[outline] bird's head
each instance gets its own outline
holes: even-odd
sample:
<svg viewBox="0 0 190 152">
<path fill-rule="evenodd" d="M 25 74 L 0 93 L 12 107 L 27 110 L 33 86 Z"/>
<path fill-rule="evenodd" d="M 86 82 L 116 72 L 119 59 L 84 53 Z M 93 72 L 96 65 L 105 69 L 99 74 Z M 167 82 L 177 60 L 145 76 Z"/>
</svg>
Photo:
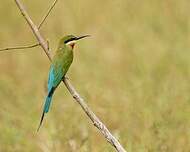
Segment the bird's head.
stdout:
<svg viewBox="0 0 190 152">
<path fill-rule="evenodd" d="M 68 36 L 63 37 L 60 42 L 60 45 L 64 45 L 69 46 L 73 48 L 77 41 L 83 38 L 88 37 L 91 35 L 77 36 L 79 37 L 72 35 L 66 35 Z"/>
</svg>

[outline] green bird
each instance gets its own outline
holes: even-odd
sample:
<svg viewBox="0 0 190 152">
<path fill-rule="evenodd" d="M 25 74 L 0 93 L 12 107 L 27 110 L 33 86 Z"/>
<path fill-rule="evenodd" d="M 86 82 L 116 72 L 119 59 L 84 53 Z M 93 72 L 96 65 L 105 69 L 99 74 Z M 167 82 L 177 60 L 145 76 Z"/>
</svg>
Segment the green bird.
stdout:
<svg viewBox="0 0 190 152">
<path fill-rule="evenodd" d="M 49 72 L 48 87 L 48 91 L 47 96 L 45 100 L 44 108 L 42 114 L 40 122 L 38 129 L 39 131 L 39 129 L 42 124 L 45 113 L 48 113 L 52 99 L 54 92 L 57 87 L 63 79 L 67 72 L 73 60 L 73 49 L 75 45 L 76 41 L 89 36 L 90 35 L 81 36 L 79 37 L 71 35 L 67 35 L 61 39 L 59 43 L 58 48 L 52 61 Z"/>
</svg>

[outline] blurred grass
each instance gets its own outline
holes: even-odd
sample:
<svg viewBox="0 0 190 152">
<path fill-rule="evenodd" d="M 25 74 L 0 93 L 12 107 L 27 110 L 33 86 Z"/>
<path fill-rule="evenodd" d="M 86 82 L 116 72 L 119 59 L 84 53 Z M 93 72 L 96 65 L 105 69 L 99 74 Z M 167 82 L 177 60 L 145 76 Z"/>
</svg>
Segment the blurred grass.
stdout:
<svg viewBox="0 0 190 152">
<path fill-rule="evenodd" d="M 190 4 L 188 0 L 165 0 L 153 1 L 149 0 L 139 1 L 122 0 L 112 1 L 98 1 L 79 0 L 77 1 L 60 1 L 43 26 L 42 31 L 43 35 L 49 39 L 51 48 L 55 51 L 59 38 L 66 34 L 73 34 L 78 35 L 89 34 L 93 37 L 80 42 L 75 49 L 75 58 L 68 75 L 74 85 L 93 110 L 116 136 L 129 152 L 186 152 L 190 151 L 190 83 L 190 25 L 189 10 Z M 39 133 L 35 134 L 38 125 L 45 95 L 44 87 L 47 77 L 49 62 L 43 51 L 39 47 L 29 50 L 4 52 L 0 52 L 0 101 L 1 105 L 0 112 L 0 151 L 30 151 L 58 151 L 106 152 L 114 150 L 104 139 L 94 127 L 77 104 L 73 100 L 63 85 L 58 88 L 55 94 L 52 106 Z M 13 1 L 0 0 L 0 16 L 1 20 L 0 31 L 0 47 L 31 44 L 36 41 Z M 39 23 L 51 2 L 50 0 L 30 1 L 25 0 L 24 2 L 35 23 Z"/>
</svg>

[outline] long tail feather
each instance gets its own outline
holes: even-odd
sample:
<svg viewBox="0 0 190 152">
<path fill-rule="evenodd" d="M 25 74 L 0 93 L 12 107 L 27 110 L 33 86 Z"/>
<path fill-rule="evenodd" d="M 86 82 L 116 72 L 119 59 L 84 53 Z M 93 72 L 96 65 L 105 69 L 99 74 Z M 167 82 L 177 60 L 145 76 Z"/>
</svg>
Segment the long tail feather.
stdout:
<svg viewBox="0 0 190 152">
<path fill-rule="evenodd" d="M 46 114 L 49 110 L 52 98 L 52 95 L 54 94 L 51 94 L 47 96 L 46 101 L 44 107 L 44 109 L 43 109 Z"/>
<path fill-rule="evenodd" d="M 38 127 L 37 132 L 38 132 L 42 124 L 44 118 L 45 112 L 46 114 L 49 110 L 49 109 L 51 102 L 54 90 L 53 88 L 52 91 L 49 92 L 47 97 L 46 98 L 46 99 L 43 111 L 41 118 L 40 123 Z"/>
<path fill-rule="evenodd" d="M 43 112 L 41 118 L 40 123 L 38 127 L 37 132 L 38 132 L 42 124 L 44 117 L 45 112 Z"/>
</svg>

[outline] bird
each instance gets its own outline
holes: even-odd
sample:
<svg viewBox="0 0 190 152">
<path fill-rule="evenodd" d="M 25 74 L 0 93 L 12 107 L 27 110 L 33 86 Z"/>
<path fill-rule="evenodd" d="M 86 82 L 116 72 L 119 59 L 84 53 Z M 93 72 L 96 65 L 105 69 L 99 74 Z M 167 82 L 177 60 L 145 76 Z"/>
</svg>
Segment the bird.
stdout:
<svg viewBox="0 0 190 152">
<path fill-rule="evenodd" d="M 59 42 L 58 47 L 54 56 L 51 63 L 49 71 L 49 75 L 47 89 L 47 95 L 45 99 L 44 107 L 42 112 L 41 119 L 37 130 L 38 132 L 42 124 L 44 117 L 45 114 L 48 113 L 52 99 L 54 93 L 56 89 L 60 83 L 64 78 L 69 68 L 72 63 L 73 59 L 73 50 L 75 45 L 77 41 L 86 37 L 90 36 L 91 35 L 77 36 L 72 35 L 68 35 L 61 38 L 61 40 Z"/>
</svg>

